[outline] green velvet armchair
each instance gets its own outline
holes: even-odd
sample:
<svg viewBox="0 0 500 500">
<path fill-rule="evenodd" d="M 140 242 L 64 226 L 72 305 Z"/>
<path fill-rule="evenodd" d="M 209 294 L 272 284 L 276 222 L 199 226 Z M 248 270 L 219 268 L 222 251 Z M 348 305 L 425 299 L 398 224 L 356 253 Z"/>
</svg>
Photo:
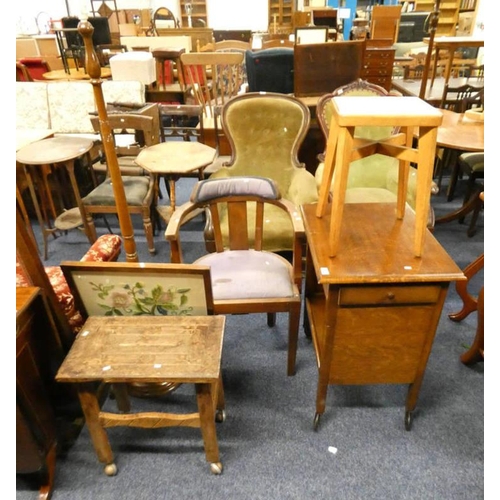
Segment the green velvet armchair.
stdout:
<svg viewBox="0 0 500 500">
<path fill-rule="evenodd" d="M 355 161 L 350 164 L 346 196 L 346 203 L 395 202 L 397 198 L 398 182 L 398 160 L 380 154 L 377 154 Z M 359 79 L 350 84 L 340 87 L 333 92 L 325 95 L 320 98 L 317 105 L 317 118 L 325 138 L 328 139 L 329 128 L 332 114 L 331 98 L 337 96 L 391 96 L 384 88 Z M 355 131 L 355 137 L 377 140 L 385 139 L 398 131 L 391 127 L 357 127 Z M 417 183 L 417 169 L 410 167 L 406 202 L 411 209 L 415 209 Z M 318 191 L 322 181 L 324 166 L 324 153 L 318 157 L 320 162 L 315 174 Z M 434 224 L 434 213 L 431 206 L 429 214 L 428 227 L 432 228 Z M 437 187 L 434 183 L 430 187 L 432 193 L 437 193 Z M 395 95 L 390 98 L 397 98 Z"/>
<path fill-rule="evenodd" d="M 297 99 L 289 95 L 274 93 L 255 93 L 251 92 L 234 97 L 223 107 L 221 119 L 223 130 L 230 143 L 232 154 L 230 161 L 210 177 L 211 179 L 238 176 L 257 176 L 270 178 L 276 182 L 283 198 L 292 202 L 297 208 L 296 217 L 300 218 L 299 205 L 307 203 L 314 203 L 319 199 L 314 177 L 298 159 L 298 150 L 304 139 L 310 123 L 310 113 L 307 107 Z M 265 250 L 278 252 L 293 250 L 293 227 L 288 217 L 274 207 L 266 207 L 263 244 Z M 254 215 L 249 219 L 249 226 L 253 223 Z M 222 213 L 220 218 L 225 219 L 226 214 Z M 228 225 L 224 225 L 226 233 Z"/>
</svg>

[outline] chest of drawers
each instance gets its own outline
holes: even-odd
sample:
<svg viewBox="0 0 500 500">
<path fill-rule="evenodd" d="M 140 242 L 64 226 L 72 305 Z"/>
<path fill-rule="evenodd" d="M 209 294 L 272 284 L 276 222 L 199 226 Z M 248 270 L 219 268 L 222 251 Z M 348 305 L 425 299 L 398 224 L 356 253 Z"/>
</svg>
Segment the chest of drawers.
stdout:
<svg viewBox="0 0 500 500">
<path fill-rule="evenodd" d="M 395 54 L 395 49 L 389 48 L 368 48 L 365 50 L 362 69 L 362 78 L 372 83 L 379 85 L 389 91 L 390 91 Z"/>
</svg>

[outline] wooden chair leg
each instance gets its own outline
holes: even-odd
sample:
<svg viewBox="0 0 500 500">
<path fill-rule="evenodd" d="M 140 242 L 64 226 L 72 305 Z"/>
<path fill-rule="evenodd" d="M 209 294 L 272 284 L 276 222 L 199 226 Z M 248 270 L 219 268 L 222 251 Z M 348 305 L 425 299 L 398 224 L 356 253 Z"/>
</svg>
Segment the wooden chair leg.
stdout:
<svg viewBox="0 0 500 500">
<path fill-rule="evenodd" d="M 143 223 L 149 252 L 153 255 L 156 253 L 154 242 L 153 229 L 153 224 L 151 218 L 150 210 L 143 210 Z"/>
</svg>

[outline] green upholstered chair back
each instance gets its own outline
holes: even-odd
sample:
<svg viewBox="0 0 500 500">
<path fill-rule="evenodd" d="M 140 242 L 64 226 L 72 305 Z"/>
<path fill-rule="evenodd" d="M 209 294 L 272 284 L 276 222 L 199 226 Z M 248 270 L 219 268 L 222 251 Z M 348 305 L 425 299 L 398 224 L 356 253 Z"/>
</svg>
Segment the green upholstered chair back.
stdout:
<svg viewBox="0 0 500 500">
<path fill-rule="evenodd" d="M 308 108 L 298 100 L 292 97 L 273 93 L 248 93 L 231 101 L 222 111 L 222 125 L 225 133 L 229 140 L 233 154 L 232 159 L 227 168 L 231 171 L 231 175 L 263 176 L 275 179 L 282 193 L 287 193 L 292 177 L 297 168 L 303 168 L 298 159 L 298 150 L 306 135 L 310 121 L 310 114 Z"/>
<path fill-rule="evenodd" d="M 327 140 L 329 131 L 332 114 L 331 98 L 339 96 L 388 96 L 389 94 L 384 88 L 361 79 L 355 81 L 336 89 L 331 93 L 323 95 L 318 101 L 317 108 L 317 115 L 320 126 Z M 391 127 L 364 127 L 357 127 L 355 131 L 355 137 L 358 137 L 367 139 L 380 140 L 388 137 L 396 131 Z"/>
<path fill-rule="evenodd" d="M 257 176 L 270 178 L 275 181 L 284 199 L 292 202 L 296 206 L 298 214 L 300 204 L 317 202 L 318 195 L 314 177 L 298 160 L 298 152 L 308 130 L 310 122 L 310 113 L 308 108 L 299 100 L 291 96 L 275 93 L 256 93 L 251 92 L 234 97 L 223 107 L 221 119 L 224 132 L 229 141 L 232 153 L 231 160 L 209 178 L 215 178 L 241 176 Z M 264 248 L 271 251 L 291 250 L 293 229 L 289 219 L 274 207 L 266 207 L 267 212 L 266 223 L 267 227 L 264 238 Z"/>
</svg>

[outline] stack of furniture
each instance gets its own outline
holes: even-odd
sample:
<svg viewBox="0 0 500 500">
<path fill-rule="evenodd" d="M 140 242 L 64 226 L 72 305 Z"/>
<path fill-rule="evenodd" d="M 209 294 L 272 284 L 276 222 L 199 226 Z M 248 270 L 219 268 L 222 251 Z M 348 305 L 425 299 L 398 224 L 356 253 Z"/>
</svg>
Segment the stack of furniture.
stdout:
<svg viewBox="0 0 500 500">
<path fill-rule="evenodd" d="M 404 420 L 406 429 L 411 430 L 413 417 L 428 358 L 450 282 L 464 279 L 463 273 L 426 228 L 437 129 L 442 119 L 440 112 L 417 98 L 349 97 L 333 97 L 331 128 L 326 152 L 325 169 L 317 205 L 302 205 L 302 212 L 308 244 L 306 267 L 306 312 L 305 325 L 312 337 L 318 362 L 319 371 L 314 428 L 317 429 L 326 405 L 328 384 L 367 384 L 388 383 L 409 384 Z M 396 203 L 344 204 L 348 172 L 351 161 L 377 153 L 399 158 L 399 189 Z M 355 126 L 401 127 L 403 132 L 387 140 L 354 139 Z M 405 210 L 405 195 L 410 161 L 418 163 L 418 178 L 416 211 Z M 413 148 L 413 127 L 419 127 L 419 143 Z M 331 201 L 329 195 L 334 165 L 335 169 Z"/>
</svg>

